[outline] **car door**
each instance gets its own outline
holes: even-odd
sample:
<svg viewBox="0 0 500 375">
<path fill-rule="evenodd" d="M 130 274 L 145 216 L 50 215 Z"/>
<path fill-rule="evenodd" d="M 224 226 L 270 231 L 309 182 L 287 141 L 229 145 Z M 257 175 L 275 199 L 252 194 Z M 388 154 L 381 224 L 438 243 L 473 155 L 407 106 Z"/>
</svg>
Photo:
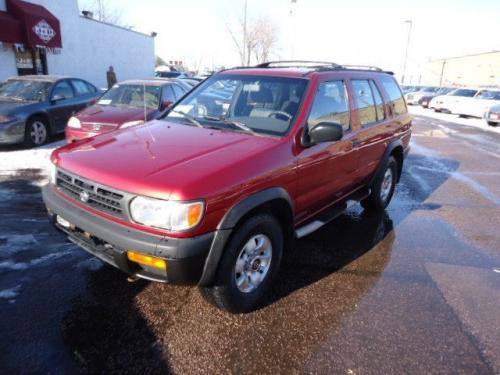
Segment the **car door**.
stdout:
<svg viewBox="0 0 500 375">
<path fill-rule="evenodd" d="M 72 79 L 71 82 L 75 93 L 74 104 L 74 112 L 76 113 L 90 105 L 95 99 L 95 92 L 92 91 L 90 84 L 82 80 L 78 79 Z"/>
<path fill-rule="evenodd" d="M 354 187 L 357 166 L 356 155 L 353 148 L 352 139 L 351 119 L 347 89 L 346 80 L 333 80 L 320 83 L 317 88 L 313 104 L 306 125 L 309 131 L 322 122 L 334 122 L 343 126 L 345 136 L 340 141 L 320 143 L 304 149 L 300 151 L 297 162 L 298 170 L 298 177 L 296 201 L 297 220 L 301 221 L 338 200 L 351 191 Z"/>
<path fill-rule="evenodd" d="M 75 92 L 69 80 L 65 79 L 57 82 L 52 89 L 48 111 L 52 121 L 54 131 L 59 132 L 63 131 L 68 120 L 76 110 L 75 109 Z"/>
<path fill-rule="evenodd" d="M 358 168 L 358 173 L 356 177 L 359 183 L 364 183 L 372 176 L 380 162 L 387 146 L 387 141 L 392 135 L 394 131 L 393 119 L 387 115 L 381 93 L 380 89 L 373 79 L 366 78 L 350 79 L 354 108 L 353 119 L 357 124 L 359 129 L 353 137 L 353 144 L 357 154 Z"/>
</svg>

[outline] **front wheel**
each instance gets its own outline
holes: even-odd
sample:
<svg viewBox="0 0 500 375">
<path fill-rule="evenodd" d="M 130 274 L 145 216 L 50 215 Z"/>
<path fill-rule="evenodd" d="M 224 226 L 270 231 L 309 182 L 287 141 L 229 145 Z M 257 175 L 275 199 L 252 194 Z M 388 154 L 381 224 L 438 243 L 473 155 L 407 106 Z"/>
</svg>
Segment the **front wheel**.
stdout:
<svg viewBox="0 0 500 375">
<path fill-rule="evenodd" d="M 40 117 L 33 117 L 27 122 L 25 131 L 25 135 L 24 144 L 28 147 L 33 147 L 40 146 L 46 143 L 48 139 L 49 135 L 49 130 L 48 125 L 46 120 Z"/>
<path fill-rule="evenodd" d="M 371 211 L 380 212 L 384 211 L 390 202 L 394 193 L 398 174 L 398 167 L 395 159 L 392 155 L 387 162 L 383 171 L 375 180 L 371 188 L 372 188 L 370 196 L 361 201 L 361 205 L 367 210 Z"/>
<path fill-rule="evenodd" d="M 489 121 L 487 121 L 487 124 L 490 126 L 497 126 L 498 124 L 497 122 Z"/>
<path fill-rule="evenodd" d="M 246 221 L 237 229 L 227 244 L 217 272 L 215 286 L 202 288 L 202 293 L 211 303 L 224 310 L 235 313 L 248 312 L 253 310 L 257 307 L 273 279 L 279 268 L 283 251 L 283 233 L 280 225 L 274 217 L 268 214 L 257 214 Z"/>
</svg>

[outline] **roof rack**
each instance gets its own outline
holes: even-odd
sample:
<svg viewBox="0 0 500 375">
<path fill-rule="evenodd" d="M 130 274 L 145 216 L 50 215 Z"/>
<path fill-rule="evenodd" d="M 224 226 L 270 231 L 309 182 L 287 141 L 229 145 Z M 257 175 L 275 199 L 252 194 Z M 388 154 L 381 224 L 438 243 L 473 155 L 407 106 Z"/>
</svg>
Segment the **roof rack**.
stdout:
<svg viewBox="0 0 500 375">
<path fill-rule="evenodd" d="M 270 68 L 277 67 L 275 68 L 286 67 L 311 67 L 315 68 L 324 67 L 328 67 L 332 68 L 341 66 L 339 64 L 332 62 L 317 61 L 299 60 L 285 60 L 283 61 L 271 61 L 259 64 L 254 67 L 259 68 Z"/>
<path fill-rule="evenodd" d="M 285 61 L 271 61 L 256 65 L 255 68 L 272 68 L 295 67 L 307 67 L 312 68 L 318 70 L 343 70 L 366 71 L 373 71 L 382 72 L 393 75 L 393 72 L 387 71 L 375 66 L 363 65 L 343 65 L 332 62 L 317 61 L 297 60 L 289 60 Z"/>
</svg>

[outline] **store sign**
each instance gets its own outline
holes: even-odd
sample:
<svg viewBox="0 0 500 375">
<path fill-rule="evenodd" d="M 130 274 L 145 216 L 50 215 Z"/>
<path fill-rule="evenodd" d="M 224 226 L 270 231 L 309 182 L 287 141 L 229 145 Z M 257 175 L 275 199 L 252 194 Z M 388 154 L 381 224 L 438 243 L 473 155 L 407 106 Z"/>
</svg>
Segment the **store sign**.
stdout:
<svg viewBox="0 0 500 375">
<path fill-rule="evenodd" d="M 52 27 L 44 20 L 43 19 L 37 23 L 32 29 L 37 36 L 43 41 L 47 43 L 55 37 L 56 33 Z"/>
</svg>

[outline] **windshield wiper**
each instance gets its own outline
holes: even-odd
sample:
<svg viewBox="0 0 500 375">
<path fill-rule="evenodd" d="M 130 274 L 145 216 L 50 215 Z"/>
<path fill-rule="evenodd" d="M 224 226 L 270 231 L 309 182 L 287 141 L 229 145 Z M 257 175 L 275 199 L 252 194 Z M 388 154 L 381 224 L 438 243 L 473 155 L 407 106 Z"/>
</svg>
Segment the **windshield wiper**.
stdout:
<svg viewBox="0 0 500 375">
<path fill-rule="evenodd" d="M 198 127 L 202 128 L 205 127 L 192 116 L 182 111 L 174 110 L 170 110 L 170 112 L 180 114 L 187 119 L 193 124 Z"/>
<path fill-rule="evenodd" d="M 231 125 L 234 127 L 238 128 L 238 129 L 251 134 L 256 135 L 256 134 L 251 128 L 240 122 L 234 121 L 223 117 L 219 117 L 207 115 L 203 116 L 203 118 L 211 121 L 223 122 L 225 124 Z"/>
</svg>

